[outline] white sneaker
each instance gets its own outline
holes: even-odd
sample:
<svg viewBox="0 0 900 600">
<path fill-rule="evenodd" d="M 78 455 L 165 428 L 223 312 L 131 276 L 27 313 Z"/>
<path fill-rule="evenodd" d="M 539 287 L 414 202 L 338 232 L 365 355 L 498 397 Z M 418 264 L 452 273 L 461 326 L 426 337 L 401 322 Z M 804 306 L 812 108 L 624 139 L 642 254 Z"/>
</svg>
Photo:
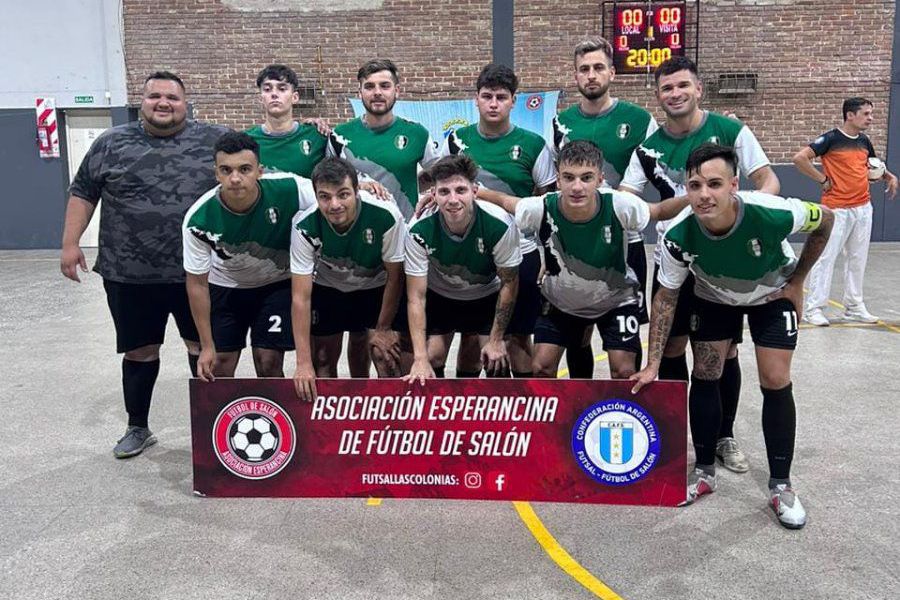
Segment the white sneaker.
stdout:
<svg viewBox="0 0 900 600">
<path fill-rule="evenodd" d="M 845 320 L 872 324 L 877 323 L 880 319 L 879 317 L 875 316 L 868 312 L 865 306 L 860 306 L 858 307 L 848 307 L 843 316 Z"/>
<path fill-rule="evenodd" d="M 803 321 L 804 321 L 815 326 L 825 327 L 830 325 L 830 321 L 825 316 L 821 309 L 813 309 L 806 312 L 803 316 Z"/>
<path fill-rule="evenodd" d="M 694 468 L 688 477 L 687 496 L 686 500 L 678 505 L 680 507 L 692 504 L 701 496 L 713 493 L 717 487 L 717 474 L 710 475 L 698 468 Z"/>
<path fill-rule="evenodd" d="M 807 519 L 807 514 L 798 497 L 794 491 L 787 484 L 779 484 L 774 489 L 770 489 L 770 498 L 769 505 L 775 513 L 781 525 L 790 529 L 799 529 L 805 526 Z"/>
</svg>

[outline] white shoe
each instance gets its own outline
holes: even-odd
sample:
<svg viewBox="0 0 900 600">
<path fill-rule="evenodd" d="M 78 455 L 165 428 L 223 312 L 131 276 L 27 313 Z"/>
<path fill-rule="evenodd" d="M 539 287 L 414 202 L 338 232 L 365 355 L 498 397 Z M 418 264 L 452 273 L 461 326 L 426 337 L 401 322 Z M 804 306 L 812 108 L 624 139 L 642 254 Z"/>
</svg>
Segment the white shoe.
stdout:
<svg viewBox="0 0 900 600">
<path fill-rule="evenodd" d="M 805 526 L 807 519 L 807 514 L 798 497 L 794 491 L 786 484 L 780 484 L 770 490 L 770 498 L 769 505 L 775 513 L 778 519 L 780 524 L 789 529 L 799 529 Z"/>
<path fill-rule="evenodd" d="M 877 323 L 880 319 L 879 317 L 875 316 L 868 312 L 865 306 L 860 306 L 858 307 L 849 307 L 843 315 L 845 320 L 872 324 Z"/>
<path fill-rule="evenodd" d="M 830 325 L 830 321 L 825 316 L 821 309 L 813 309 L 806 312 L 803 316 L 803 321 L 815 326 L 825 327 Z"/>
</svg>

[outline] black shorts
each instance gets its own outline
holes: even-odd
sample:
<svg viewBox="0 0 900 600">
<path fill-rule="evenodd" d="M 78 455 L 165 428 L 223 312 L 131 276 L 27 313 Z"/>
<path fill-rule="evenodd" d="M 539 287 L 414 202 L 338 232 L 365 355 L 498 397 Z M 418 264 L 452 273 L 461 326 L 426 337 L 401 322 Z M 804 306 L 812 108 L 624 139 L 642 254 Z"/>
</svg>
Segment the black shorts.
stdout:
<svg viewBox="0 0 900 600">
<path fill-rule="evenodd" d="M 329 336 L 344 332 L 359 333 L 375 327 L 381 310 L 385 286 L 370 289 L 347 292 L 314 283 L 312 293 L 311 336 Z M 405 294 L 403 294 L 392 327 L 396 331 L 407 331 Z"/>
<path fill-rule="evenodd" d="M 229 288 L 210 284 L 209 289 L 211 304 L 211 324 L 213 338 L 218 352 L 228 352 L 239 351 L 246 346 L 247 334 L 249 329 L 252 347 L 285 351 L 294 349 L 291 319 L 291 280 L 286 280 L 254 288 Z"/>
<path fill-rule="evenodd" d="M 762 305 L 750 306 L 731 306 L 713 302 L 700 298 L 695 298 L 690 319 L 691 329 L 691 339 L 698 341 L 714 341 L 734 339 L 742 333 L 744 315 L 747 315 L 752 339 L 755 345 L 763 347 L 792 350 L 796 349 L 798 330 L 797 315 L 793 304 L 785 298 L 780 298 Z"/>
<path fill-rule="evenodd" d="M 118 353 L 125 353 L 148 345 L 163 344 L 169 315 L 174 316 L 181 338 L 199 343 L 199 336 L 190 309 L 185 283 L 160 283 L 142 284 L 115 282 L 104 278 L 104 285 L 107 301 L 116 330 L 116 345 Z"/>
<path fill-rule="evenodd" d="M 552 344 L 566 348 L 579 348 L 583 346 L 584 340 L 592 325 L 596 326 L 601 337 L 604 351 L 619 350 L 636 353 L 640 351 L 641 345 L 639 330 L 638 308 L 636 304 L 616 308 L 595 319 L 579 317 L 562 311 L 545 299 L 544 309 L 536 324 L 534 342 Z"/>
<path fill-rule="evenodd" d="M 645 248 L 643 240 L 636 240 L 628 244 L 627 251 L 626 263 L 635 273 L 637 277 L 639 287 L 637 293 L 639 302 L 638 307 L 638 316 L 640 324 L 645 324 L 649 322 L 648 312 L 646 299 L 647 267 L 647 262 Z"/>
<path fill-rule="evenodd" d="M 468 301 L 451 299 L 429 290 L 426 294 L 426 329 L 427 335 L 439 335 L 455 333 L 489 335 L 493 325 L 497 302 L 498 292 L 493 293 L 483 298 Z"/>
<path fill-rule="evenodd" d="M 506 331 L 507 334 L 522 335 L 531 335 L 534 331 L 536 321 L 541 311 L 542 298 L 538 281 L 541 265 L 540 251 L 537 249 L 524 255 L 522 262 L 519 267 L 519 277 L 517 298 L 511 318 Z"/>
</svg>

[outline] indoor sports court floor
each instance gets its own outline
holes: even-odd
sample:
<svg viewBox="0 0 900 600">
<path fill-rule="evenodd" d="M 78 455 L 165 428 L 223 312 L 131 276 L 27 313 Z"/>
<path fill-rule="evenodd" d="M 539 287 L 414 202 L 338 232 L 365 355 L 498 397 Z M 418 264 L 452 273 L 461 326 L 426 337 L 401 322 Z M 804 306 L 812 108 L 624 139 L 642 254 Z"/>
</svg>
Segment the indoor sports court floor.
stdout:
<svg viewBox="0 0 900 600">
<path fill-rule="evenodd" d="M 559 599 L 600 597 L 638 599 L 723 598 L 880 599 L 900 597 L 900 493 L 898 400 L 900 396 L 900 244 L 876 244 L 871 251 L 866 286 L 868 308 L 885 321 L 873 326 L 845 325 L 803 330 L 793 368 L 799 420 L 793 479 L 811 518 L 802 532 L 781 529 L 765 504 L 767 473 L 760 424 L 761 401 L 750 343 L 742 346 L 744 388 L 735 431 L 751 461 L 751 471 L 743 476 L 722 471 L 718 492 L 685 509 L 533 503 L 336 499 L 315 500 L 205 499 L 192 495 L 186 357 L 173 328 L 165 350 L 150 423 L 160 442 L 135 460 L 114 461 L 110 450 L 124 429 L 118 360 L 100 278 L 92 274 L 79 286 L 60 277 L 56 251 L 0 252 L 0 396 L 2 403 L 0 458 L 0 598 L 221 599 L 306 598 L 368 599 L 463 598 Z M 599 377 L 608 373 L 601 354 L 596 371 Z M 840 299 L 840 275 L 831 296 Z"/>
</svg>

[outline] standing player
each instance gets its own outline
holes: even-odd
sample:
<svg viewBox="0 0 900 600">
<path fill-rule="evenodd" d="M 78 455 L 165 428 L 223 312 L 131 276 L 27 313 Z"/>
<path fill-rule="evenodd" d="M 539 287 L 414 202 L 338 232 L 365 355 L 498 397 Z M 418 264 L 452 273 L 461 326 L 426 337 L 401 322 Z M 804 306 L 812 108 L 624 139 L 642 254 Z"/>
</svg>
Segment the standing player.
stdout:
<svg viewBox="0 0 900 600">
<path fill-rule="evenodd" d="M 326 156 L 327 137 L 321 134 L 314 125 L 307 123 L 299 123 L 293 119 L 293 105 L 300 101 L 297 90 L 299 83 L 296 73 L 286 65 L 273 64 L 264 68 L 257 77 L 256 84 L 260 94 L 260 101 L 265 111 L 265 120 L 263 124 L 252 127 L 247 132 L 259 145 L 259 156 L 261 164 L 269 169 L 296 174 L 306 178 L 310 178 L 313 168 Z"/>
<path fill-rule="evenodd" d="M 426 167 L 438 158 L 437 148 L 424 126 L 394 115 L 393 108 L 400 94 L 400 82 L 397 69 L 392 61 L 385 59 L 374 59 L 363 64 L 357 74 L 359 93 L 365 112 L 361 117 L 337 126 L 331 137 L 332 154 L 347 160 L 362 174 L 369 177 L 382 186 L 391 194 L 407 222 L 411 218 L 418 199 L 417 173 L 420 166 Z M 368 377 L 369 368 L 366 334 L 351 334 L 349 344 L 350 371 L 353 376 Z"/>
<path fill-rule="evenodd" d="M 393 325 L 405 282 L 403 271 L 406 232 L 405 223 L 395 204 L 377 201 L 358 189 L 357 172 L 348 162 L 337 158 L 327 158 L 314 168 L 312 180 L 318 204 L 295 216 L 291 245 L 291 266 L 293 285 L 293 326 L 297 352 L 297 367 L 294 379 L 298 395 L 308 400 L 315 399 L 315 376 L 336 377 L 343 331 L 367 333 L 371 356 L 380 377 L 398 376 L 403 370 L 400 364 L 400 335 Z M 315 341 L 315 359 L 311 349 L 311 335 Z"/>
<path fill-rule="evenodd" d="M 790 470 L 793 455 L 796 419 L 791 377 L 791 360 L 796 347 L 804 279 L 827 243 L 834 219 L 830 211 L 814 204 L 757 192 L 738 192 L 737 159 L 733 149 L 706 143 L 693 152 L 687 162 L 690 207 L 673 220 L 660 243 L 660 288 L 653 300 L 647 368 L 631 377 L 636 380 L 635 391 L 657 378 L 666 342 L 675 317 L 679 287 L 693 284 L 696 295 L 690 317 L 695 326 L 691 336 L 694 361 L 689 397 L 691 429 L 697 463 L 689 478 L 687 505 L 716 489 L 715 461 L 722 408 L 718 385 L 728 349 L 747 315 L 755 349 L 763 400 L 762 421 L 770 472 L 769 486 L 770 503 L 782 526 L 801 529 L 806 523 L 806 512 L 791 487 Z M 809 233 L 798 261 L 786 238 L 797 231 Z M 688 272 L 694 274 L 694 282 L 688 281 Z"/>
<path fill-rule="evenodd" d="M 780 191 L 779 181 L 758 141 L 749 128 L 737 120 L 699 108 L 702 88 L 695 63 L 685 57 L 673 57 L 660 65 L 656 72 L 656 97 L 667 116 L 666 123 L 639 145 L 633 154 L 620 187 L 625 190 L 640 193 L 648 182 L 657 189 L 662 199 L 683 195 L 685 191 L 687 157 L 702 143 L 711 142 L 733 147 L 738 158 L 739 171 L 749 177 L 757 191 L 776 194 Z M 737 410 L 741 384 L 741 373 L 735 342 L 729 351 L 721 380 L 724 416 L 717 455 L 727 468 L 738 473 L 746 472 L 749 468 L 747 460 L 734 438 L 733 425 Z M 690 331 L 689 314 L 692 297 L 692 285 L 682 286 L 678 309 L 660 368 L 660 378 L 674 380 L 688 380 L 688 373 L 685 352 Z M 665 232 L 666 224 L 661 222 L 656 225 L 660 236 Z M 654 255 L 658 269 L 660 249 L 658 244 Z M 654 275 L 653 294 L 659 288 Z"/>
<path fill-rule="evenodd" d="M 560 191 L 523 199 L 489 192 L 487 197 L 514 215 L 521 232 L 537 234 L 544 249 L 546 273 L 541 290 L 547 302 L 535 328 L 535 350 L 533 369 L 537 377 L 555 378 L 563 350 L 576 347 L 597 328 L 609 357 L 611 377 L 626 378 L 635 372 L 635 356 L 640 346 L 638 315 L 638 279 L 626 260 L 628 231 L 641 231 L 651 219 L 670 218 L 687 204 L 683 199 L 673 199 L 657 204 L 648 204 L 633 194 L 602 188 L 603 154 L 590 141 L 578 140 L 563 147 L 559 154 L 558 179 Z"/>
<path fill-rule="evenodd" d="M 284 377 L 283 366 L 284 351 L 293 349 L 290 314 L 291 303 L 289 261 L 291 219 L 297 212 L 314 204 L 314 194 L 309 181 L 288 173 L 262 174 L 258 144 L 248 134 L 232 132 L 220 137 L 214 148 L 216 177 L 220 184 L 200 197 L 187 213 L 183 225 L 184 270 L 187 274 L 187 288 L 192 313 L 200 335 L 201 349 L 197 375 L 204 381 L 212 381 L 216 376 L 233 377 L 249 331 L 256 374 L 261 377 Z"/>
<path fill-rule="evenodd" d="M 414 358 L 407 380 L 442 377 L 451 339 L 454 333 L 479 335 L 481 356 L 460 356 L 457 371 L 467 372 L 478 371 L 482 362 L 489 376 L 509 376 L 509 361 L 503 337 L 512 315 L 518 288 L 518 269 L 522 259 L 519 244 L 519 234 L 512 217 L 490 203 L 475 200 L 475 180 L 479 169 L 467 155 L 440 159 L 431 170 L 436 205 L 410 224 L 406 245 L 405 270 L 407 277 L 408 315 Z"/>
<path fill-rule="evenodd" d="M 100 136 L 89 149 L 71 186 L 62 241 L 61 270 L 66 277 L 79 282 L 78 267 L 86 272 L 87 264 L 78 243 L 98 203 L 102 198 L 98 257 L 94 270 L 103 277 L 107 300 L 116 330 L 117 352 L 124 353 L 122 364 L 123 393 L 129 425 L 113 451 L 117 458 L 133 457 L 157 441 L 147 425 L 152 393 L 160 368 L 159 354 L 169 315 L 173 315 L 188 349 L 191 371 L 196 374 L 199 340 L 185 291 L 181 249 L 181 223 L 185 213 L 197 197 L 215 184 L 211 149 L 226 128 L 188 120 L 185 87 L 179 76 L 161 70 L 148 76 L 144 83 L 139 122 L 113 127 Z"/>
<path fill-rule="evenodd" d="M 875 323 L 880 319 L 868 312 L 863 299 L 863 282 L 872 227 L 872 207 L 868 176 L 868 158 L 876 156 L 874 148 L 864 131 L 871 125 L 873 106 L 866 98 L 854 97 L 844 101 L 842 111 L 844 120 L 842 126 L 828 131 L 796 154 L 792 160 L 799 170 L 822 186 L 822 203 L 833 211 L 835 218 L 834 230 L 820 259 L 812 269 L 809 279 L 809 291 L 804 312 L 804 320 L 814 325 L 825 326 L 830 324 L 823 311 L 829 297 L 833 270 L 838 254 L 844 254 L 844 291 L 845 319 L 867 323 Z M 881 178 L 887 183 L 888 197 L 895 197 L 898 186 L 898 178 L 886 170 Z M 812 162 L 815 157 L 820 157 L 825 174 L 818 171 Z"/>
<path fill-rule="evenodd" d="M 479 112 L 479 122 L 456 130 L 449 135 L 442 150 L 443 155 L 466 154 L 478 165 L 477 182 L 486 188 L 514 196 L 540 195 L 553 188 L 556 178 L 551 152 L 541 136 L 511 124 L 510 115 L 516 100 L 518 78 L 508 66 L 488 63 L 482 70 L 477 80 L 475 101 Z M 519 269 L 519 290 L 514 312 L 507 330 L 507 345 L 514 377 L 531 377 L 532 349 L 531 339 L 541 302 L 538 281 L 541 265 L 540 253 L 533 234 L 521 237 L 522 262 Z M 460 348 L 461 355 L 471 353 L 471 346 L 463 339 Z M 477 377 L 480 369 L 464 375 Z"/>
<path fill-rule="evenodd" d="M 581 96 L 578 103 L 559 113 L 554 120 L 554 145 L 556 152 L 569 141 L 586 140 L 598 145 L 604 158 L 603 177 L 605 183 L 614 188 L 619 185 L 634 150 L 644 139 L 658 129 L 658 124 L 652 115 L 640 106 L 612 97 L 609 92 L 611 83 L 615 78 L 611 46 L 605 38 L 597 37 L 578 44 L 574 51 L 575 81 Z M 645 299 L 647 275 L 647 263 L 642 234 L 630 230 L 627 262 L 638 278 L 639 320 L 642 325 L 648 321 Z M 593 354 L 589 346 L 581 350 L 571 349 L 567 351 L 570 377 L 591 377 L 593 370 Z M 636 369 L 641 369 L 642 353 L 639 347 L 636 359 Z"/>
</svg>

